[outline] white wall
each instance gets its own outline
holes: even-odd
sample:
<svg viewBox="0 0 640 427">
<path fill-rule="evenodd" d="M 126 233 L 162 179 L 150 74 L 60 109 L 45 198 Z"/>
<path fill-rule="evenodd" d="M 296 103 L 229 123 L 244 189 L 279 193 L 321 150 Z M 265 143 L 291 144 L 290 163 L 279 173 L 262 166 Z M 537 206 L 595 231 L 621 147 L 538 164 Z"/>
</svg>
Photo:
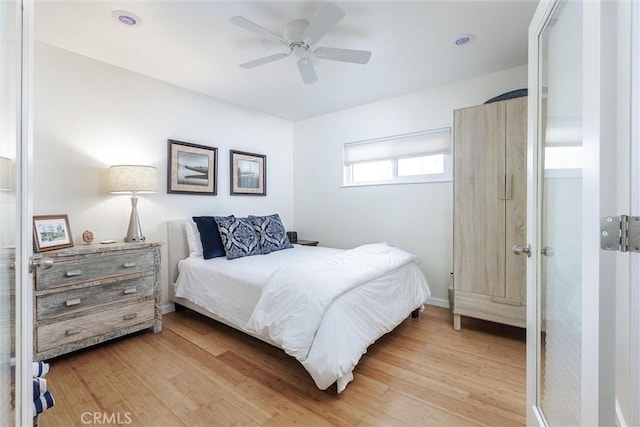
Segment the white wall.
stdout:
<svg viewBox="0 0 640 427">
<path fill-rule="evenodd" d="M 448 126 L 452 126 L 453 109 L 480 104 L 495 96 L 511 90 L 527 87 L 527 70 L 525 66 L 483 76 L 294 123 L 294 222 L 299 238 L 319 240 L 322 245 L 346 248 L 374 241 L 385 241 L 417 254 L 432 291 L 434 304 L 446 305 L 449 274 L 452 270 L 452 217 L 453 211 L 452 182 L 342 188 L 342 151 L 343 143 Z"/>
<path fill-rule="evenodd" d="M 452 182 L 438 183 L 342 188 L 342 145 L 347 142 L 452 125 L 453 109 L 479 104 L 496 95 L 526 86 L 526 67 L 520 67 L 295 123 L 254 112 L 175 86 L 37 42 L 35 56 L 34 214 L 68 213 L 75 243 L 82 244 L 80 235 L 86 228 L 95 232 L 96 240 L 121 239 L 126 232 L 130 210 L 130 197 L 109 194 L 107 181 L 109 165 L 127 163 L 157 166 L 161 184 L 161 193 L 142 196 L 138 205 L 143 231 L 148 240 L 166 241 L 166 220 L 196 215 L 233 213 L 237 215 L 280 213 L 286 228 L 296 228 L 300 238 L 320 240 L 322 245 L 347 248 L 368 242 L 385 241 L 416 253 L 433 291 L 434 303 L 446 305 L 447 290 L 452 263 Z M 207 196 L 165 194 L 167 143 L 168 138 L 218 147 L 218 196 Z M 229 148 L 267 154 L 267 197 L 229 196 Z M 164 265 L 162 279 L 166 304 L 168 273 Z"/>
<path fill-rule="evenodd" d="M 161 191 L 157 194 L 140 196 L 138 207 L 143 233 L 149 241 L 166 241 L 166 220 L 198 215 L 234 214 L 238 215 L 279 213 L 285 225 L 289 228 L 293 222 L 292 124 L 287 121 L 251 111 L 175 86 L 38 42 L 35 47 L 34 146 L 34 214 L 68 214 L 75 245 L 82 245 L 81 234 L 86 229 L 94 231 L 97 241 L 109 239 L 122 240 L 126 232 L 131 209 L 130 196 L 111 195 L 108 190 L 109 166 L 115 164 L 143 164 L 155 166 L 158 171 Z M 167 139 L 174 139 L 218 148 L 218 196 L 166 194 Z M 267 155 L 267 196 L 229 196 L 229 149 L 234 149 Z M 167 303 L 167 265 L 162 265 L 163 301 Z"/>
</svg>

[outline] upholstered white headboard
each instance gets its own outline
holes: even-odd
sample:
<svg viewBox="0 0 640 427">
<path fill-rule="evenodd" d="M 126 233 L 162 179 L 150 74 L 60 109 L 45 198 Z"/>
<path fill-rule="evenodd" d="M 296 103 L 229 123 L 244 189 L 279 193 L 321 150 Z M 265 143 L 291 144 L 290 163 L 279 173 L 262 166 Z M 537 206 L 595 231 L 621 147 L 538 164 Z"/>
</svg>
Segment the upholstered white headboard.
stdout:
<svg viewBox="0 0 640 427">
<path fill-rule="evenodd" d="M 168 241 L 167 245 L 169 281 L 169 289 L 170 297 L 173 297 L 173 287 L 178 275 L 178 262 L 184 258 L 188 257 L 189 253 L 186 237 L 184 225 L 185 222 L 191 222 L 191 218 L 172 220 L 167 222 L 167 235 Z"/>
</svg>

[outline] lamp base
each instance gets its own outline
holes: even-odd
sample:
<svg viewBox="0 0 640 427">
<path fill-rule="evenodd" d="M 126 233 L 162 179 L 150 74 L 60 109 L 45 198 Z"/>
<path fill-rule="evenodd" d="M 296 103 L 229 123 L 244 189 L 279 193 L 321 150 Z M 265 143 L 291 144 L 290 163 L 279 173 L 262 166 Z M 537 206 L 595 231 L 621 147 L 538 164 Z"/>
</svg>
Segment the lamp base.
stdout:
<svg viewBox="0 0 640 427">
<path fill-rule="evenodd" d="M 137 211 L 137 204 L 138 198 L 134 195 L 131 199 L 132 206 L 132 210 L 127 234 L 124 240 L 125 242 L 136 243 L 140 243 L 145 241 L 145 238 L 142 234 Z"/>
</svg>

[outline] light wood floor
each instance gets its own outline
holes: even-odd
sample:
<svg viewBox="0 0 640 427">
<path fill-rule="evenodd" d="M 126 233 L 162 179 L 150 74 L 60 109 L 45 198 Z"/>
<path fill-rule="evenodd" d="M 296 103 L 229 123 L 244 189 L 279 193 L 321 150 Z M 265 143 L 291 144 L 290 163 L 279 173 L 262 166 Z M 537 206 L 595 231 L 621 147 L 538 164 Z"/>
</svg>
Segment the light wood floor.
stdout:
<svg viewBox="0 0 640 427">
<path fill-rule="evenodd" d="M 469 425 L 514 426 L 525 425 L 525 330 L 464 318 L 461 333 L 453 330 L 449 310 L 431 306 L 416 319 L 408 319 L 369 348 L 354 372 L 355 378 L 339 396 L 334 386 L 325 391 L 318 390 L 310 377 L 299 363 L 278 349 L 190 311 L 172 313 L 163 317 L 164 328 L 161 333 L 144 332 L 50 361 L 51 371 L 47 377 L 56 402 L 55 407 L 40 416 L 40 426 L 126 425 L 137 426 L 288 426 L 292 425 L 315 426 L 337 425 L 346 426 L 465 426 Z"/>
</svg>

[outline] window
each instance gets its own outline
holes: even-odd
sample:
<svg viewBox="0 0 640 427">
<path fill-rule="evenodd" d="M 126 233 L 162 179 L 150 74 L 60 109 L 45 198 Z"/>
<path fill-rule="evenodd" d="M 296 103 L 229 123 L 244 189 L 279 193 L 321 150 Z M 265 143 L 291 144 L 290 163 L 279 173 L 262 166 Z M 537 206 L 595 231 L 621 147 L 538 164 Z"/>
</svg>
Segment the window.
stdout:
<svg viewBox="0 0 640 427">
<path fill-rule="evenodd" d="M 395 183 L 446 181 L 452 179 L 451 169 L 451 128 L 443 128 L 370 140 L 347 143 L 344 147 L 344 186 L 350 186 Z"/>
</svg>

